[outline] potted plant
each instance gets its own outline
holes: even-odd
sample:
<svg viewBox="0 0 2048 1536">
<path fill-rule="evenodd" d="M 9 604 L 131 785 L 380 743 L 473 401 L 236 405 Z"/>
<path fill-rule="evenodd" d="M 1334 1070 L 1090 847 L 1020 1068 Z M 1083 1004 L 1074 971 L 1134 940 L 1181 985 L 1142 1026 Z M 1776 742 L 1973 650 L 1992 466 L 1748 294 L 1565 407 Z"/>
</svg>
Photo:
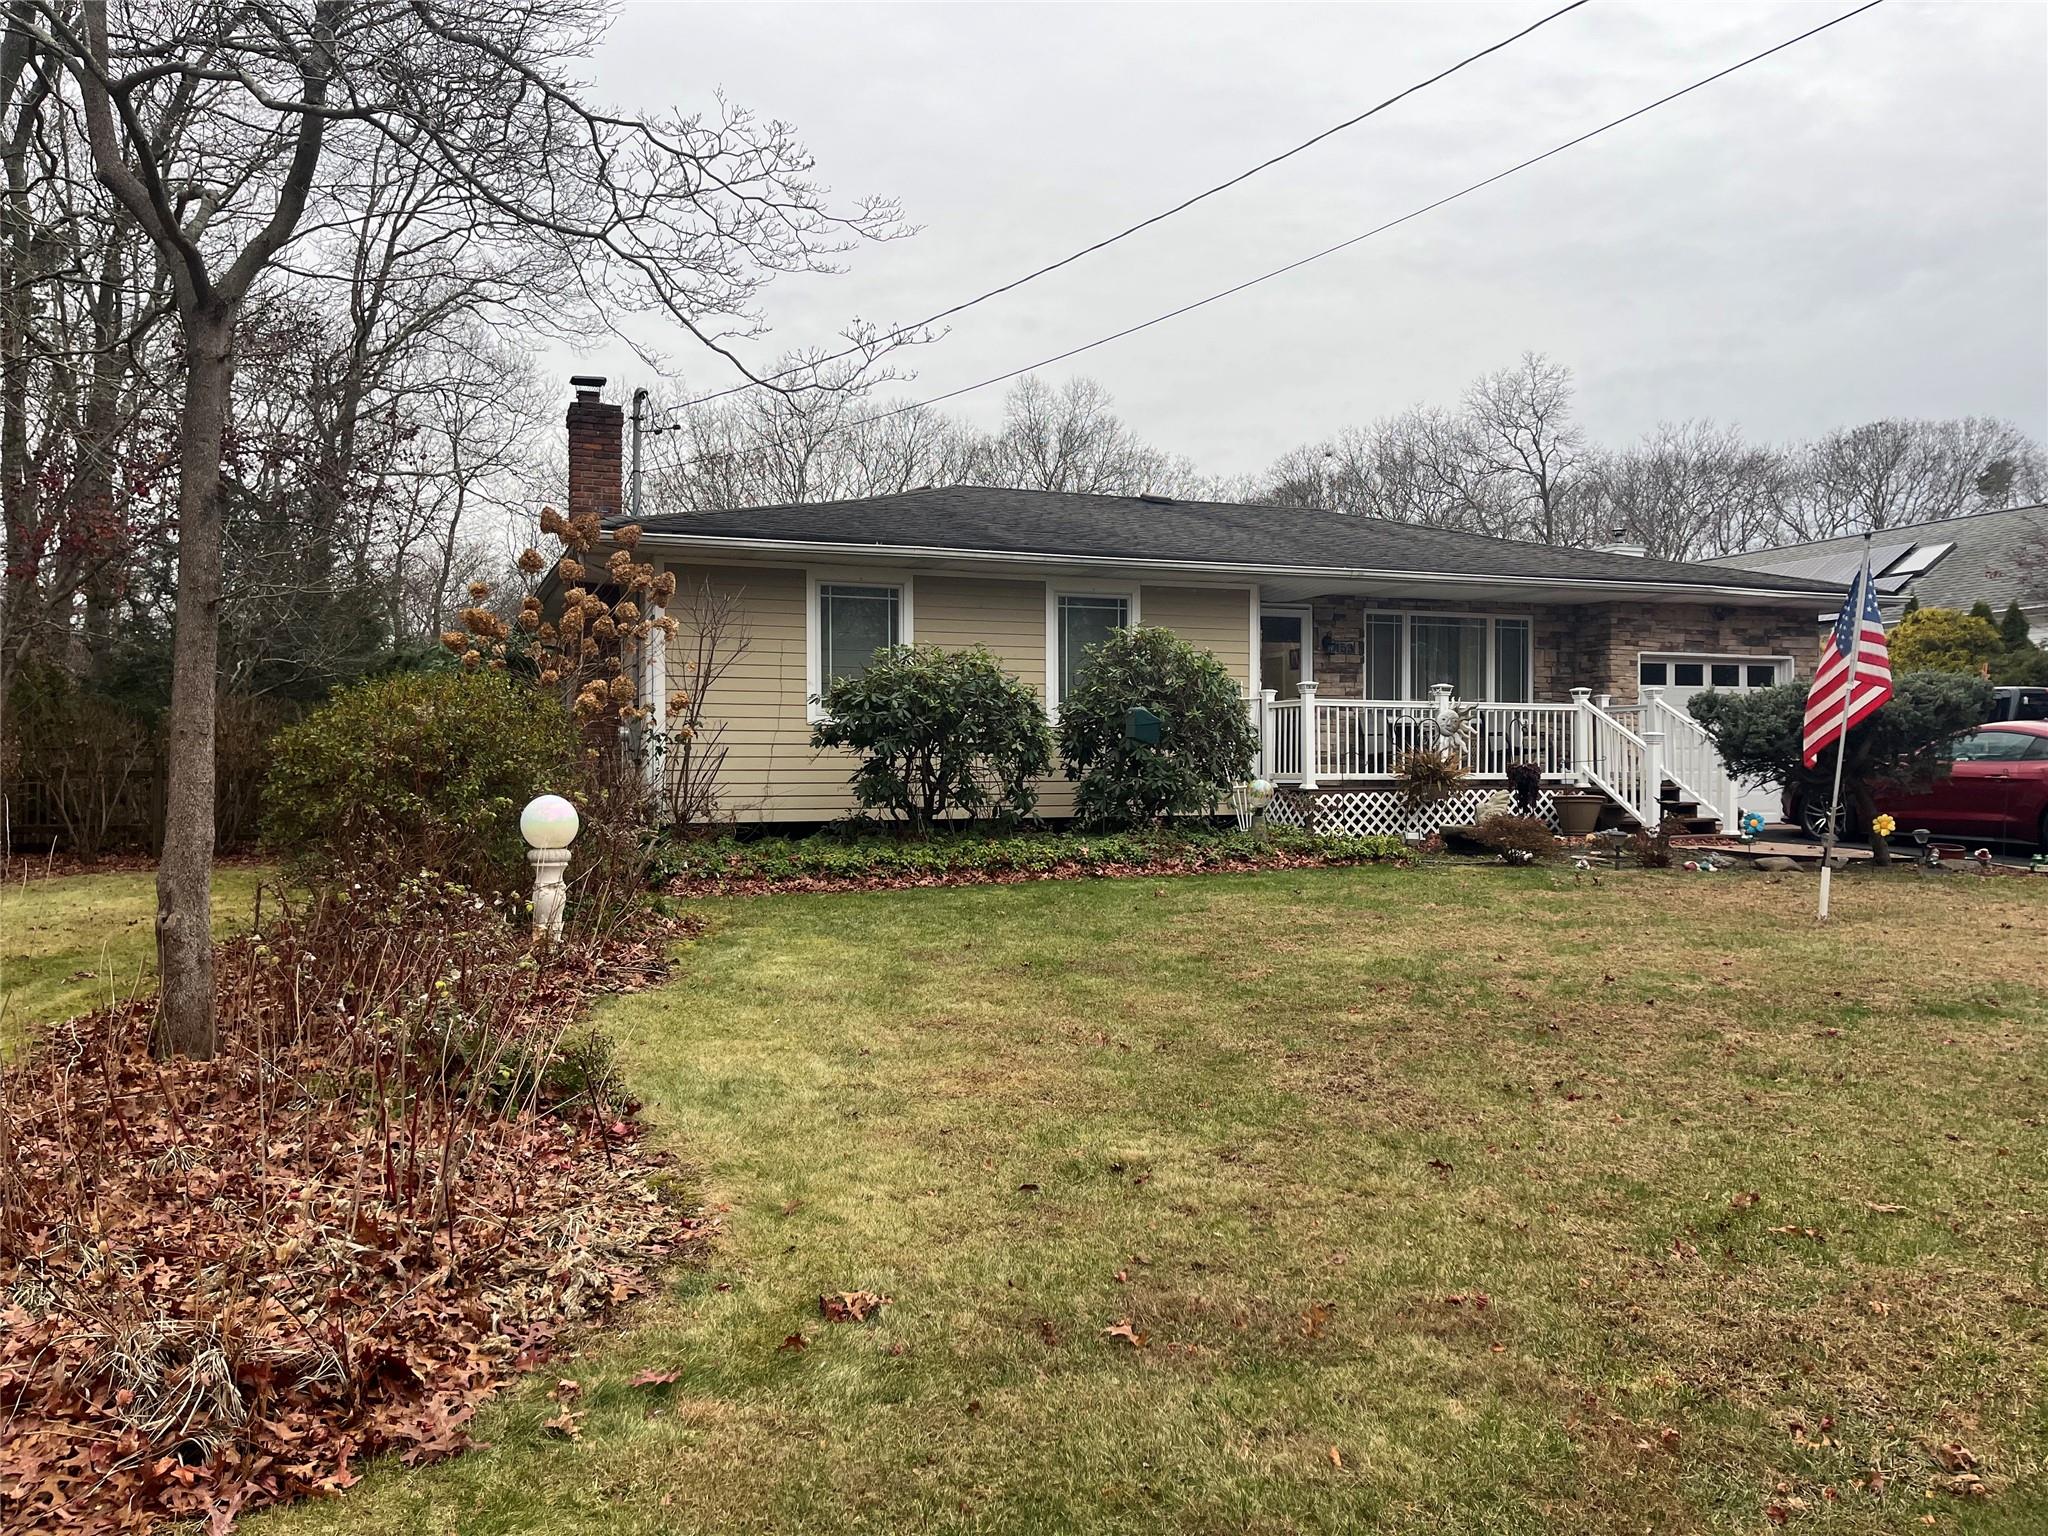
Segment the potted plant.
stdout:
<svg viewBox="0 0 2048 1536">
<path fill-rule="evenodd" d="M 1416 818 L 1415 835 L 1424 835 L 1437 829 L 1423 824 L 1427 813 L 1447 801 L 1463 784 L 1466 772 L 1461 754 L 1453 746 L 1442 745 L 1432 748 L 1420 748 L 1403 753 L 1395 762 L 1394 773 L 1398 792 L 1404 805 Z"/>
<path fill-rule="evenodd" d="M 1601 811 L 1609 803 L 1604 795 L 1580 789 L 1553 793 L 1552 802 L 1562 836 L 1569 838 L 1585 838 L 1595 831 Z"/>
</svg>

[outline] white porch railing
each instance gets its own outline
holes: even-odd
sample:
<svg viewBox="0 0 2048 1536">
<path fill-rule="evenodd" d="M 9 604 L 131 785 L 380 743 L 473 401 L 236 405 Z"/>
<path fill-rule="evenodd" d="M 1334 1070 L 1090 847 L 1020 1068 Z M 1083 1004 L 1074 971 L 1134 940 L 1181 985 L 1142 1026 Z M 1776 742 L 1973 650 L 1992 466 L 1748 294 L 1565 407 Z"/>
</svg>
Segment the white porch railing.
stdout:
<svg viewBox="0 0 2048 1536">
<path fill-rule="evenodd" d="M 1672 705 L 1657 688 L 1643 688 L 1641 710 L 1644 719 L 1655 721 L 1664 731 L 1663 774 L 1700 805 L 1702 812 L 1720 817 L 1724 832 L 1734 833 L 1739 823 L 1739 789 L 1712 740 L 1690 714 Z"/>
<path fill-rule="evenodd" d="M 1734 826 L 1736 795 L 1711 741 L 1692 719 L 1647 689 L 1640 705 L 1602 707 L 1587 689 L 1573 689 L 1571 703 L 1458 703 L 1443 689 L 1432 702 L 1318 698 L 1314 683 L 1304 683 L 1297 699 L 1281 700 L 1270 689 L 1251 702 L 1259 732 L 1261 776 L 1312 790 L 1327 784 L 1393 780 L 1402 755 L 1440 742 L 1447 710 L 1457 711 L 1453 729 L 1471 778 L 1482 781 L 1504 781 L 1510 765 L 1533 762 L 1545 777 L 1600 789 L 1647 825 L 1658 820 L 1662 786 L 1667 777 L 1727 827 Z"/>
</svg>

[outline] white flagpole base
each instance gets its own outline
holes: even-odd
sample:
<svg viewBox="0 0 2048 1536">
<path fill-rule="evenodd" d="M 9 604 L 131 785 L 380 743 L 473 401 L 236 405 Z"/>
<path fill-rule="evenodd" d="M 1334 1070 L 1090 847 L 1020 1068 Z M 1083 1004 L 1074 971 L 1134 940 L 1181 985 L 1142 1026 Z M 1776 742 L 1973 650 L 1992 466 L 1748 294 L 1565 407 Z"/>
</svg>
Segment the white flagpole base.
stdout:
<svg viewBox="0 0 2048 1536">
<path fill-rule="evenodd" d="M 1818 920 L 1824 922 L 1829 920 L 1832 869 L 1831 850 L 1824 848 L 1823 861 L 1820 872 Z"/>
</svg>

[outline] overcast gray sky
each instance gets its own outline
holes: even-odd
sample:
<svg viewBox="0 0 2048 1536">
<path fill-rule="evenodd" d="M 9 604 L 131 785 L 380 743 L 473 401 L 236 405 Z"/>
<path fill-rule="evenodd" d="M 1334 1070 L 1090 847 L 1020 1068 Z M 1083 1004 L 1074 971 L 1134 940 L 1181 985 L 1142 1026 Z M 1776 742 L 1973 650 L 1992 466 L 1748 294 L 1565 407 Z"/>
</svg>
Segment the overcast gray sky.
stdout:
<svg viewBox="0 0 2048 1536">
<path fill-rule="evenodd" d="M 1620 442 L 1661 420 L 1708 415 L 1770 440 L 1881 416 L 2001 415 L 2048 440 L 2048 8 L 2038 3 L 1890 3 L 1552 161 L 1315 266 L 1047 371 L 1101 378 L 1136 431 L 1217 474 L 1259 469 L 1289 446 L 1418 402 L 1451 402 L 1470 377 L 1535 348 L 1576 369 L 1583 420 L 1600 439 Z M 850 253 L 844 275 L 779 281 L 764 304 L 774 331 L 747 352 L 763 368 L 785 347 L 828 343 L 851 315 L 889 324 L 915 319 L 1073 250 L 1325 128 L 1556 8 L 1556 4 L 732 5 L 628 2 L 594 68 L 599 94 L 636 108 L 709 103 L 714 92 L 796 125 L 837 193 L 897 195 L 921 234 Z M 1062 350 L 1376 225 L 1805 29 L 1852 5 L 1595 1 L 1499 54 L 1182 216 L 959 318 L 946 338 L 915 353 L 906 393 L 921 399 Z M 627 386 L 645 377 L 618 348 L 586 353 Z M 945 407 L 985 423 L 997 415 L 1001 387 Z M 689 358 L 693 386 L 730 380 Z"/>
</svg>

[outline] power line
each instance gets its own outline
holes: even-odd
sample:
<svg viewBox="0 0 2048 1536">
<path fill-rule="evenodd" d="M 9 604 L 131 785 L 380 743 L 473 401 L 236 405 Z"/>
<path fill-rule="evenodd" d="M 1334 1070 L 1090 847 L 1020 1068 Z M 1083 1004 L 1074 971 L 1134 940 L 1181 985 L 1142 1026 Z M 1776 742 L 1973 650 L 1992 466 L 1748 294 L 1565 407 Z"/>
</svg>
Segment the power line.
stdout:
<svg viewBox="0 0 2048 1536">
<path fill-rule="evenodd" d="M 832 436 L 933 406 L 1010 380 L 1118 341 L 1295 271 L 1392 230 L 1552 158 L 1809 39 L 1882 4 L 1884 0 L 1867 0 L 1861 5 L 1531 157 L 1364 232 L 1202 298 L 1037 361 L 910 404 L 895 407 L 829 429 L 823 436 Z M 695 463 L 714 458 L 738 458 L 792 445 L 786 441 L 734 453 L 710 453 L 684 462 Z"/>
<path fill-rule="evenodd" d="M 949 318 L 1074 263 L 1176 215 L 1247 180 L 1380 113 L 1386 109 L 1526 37 L 1551 22 L 1587 4 L 1589 0 L 1572 0 L 1554 12 L 1387 98 L 1376 105 L 1166 209 L 1050 263 L 920 320 L 897 328 L 876 339 L 880 342 L 892 341 Z M 680 411 L 793 376 L 863 352 L 875 343 L 850 347 L 754 380 L 680 402 L 667 410 Z"/>
</svg>

